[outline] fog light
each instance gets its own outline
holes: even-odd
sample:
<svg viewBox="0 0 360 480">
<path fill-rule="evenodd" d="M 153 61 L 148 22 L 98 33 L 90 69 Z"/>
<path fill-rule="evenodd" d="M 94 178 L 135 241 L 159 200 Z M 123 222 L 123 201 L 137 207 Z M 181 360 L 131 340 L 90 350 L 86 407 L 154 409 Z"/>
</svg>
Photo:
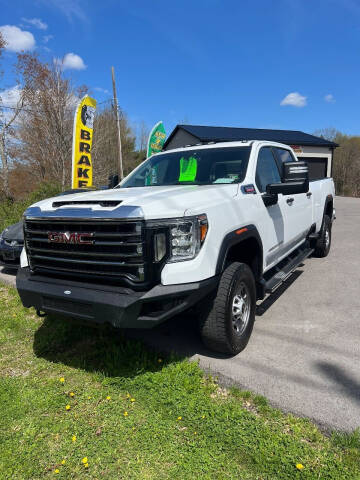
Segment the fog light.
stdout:
<svg viewBox="0 0 360 480">
<path fill-rule="evenodd" d="M 161 261 L 164 257 L 166 253 L 166 238 L 165 233 L 156 233 L 154 236 L 154 258 L 156 262 L 157 262 Z"/>
<path fill-rule="evenodd" d="M 140 281 L 143 281 L 144 279 L 144 267 L 138 267 L 138 277 Z"/>
</svg>

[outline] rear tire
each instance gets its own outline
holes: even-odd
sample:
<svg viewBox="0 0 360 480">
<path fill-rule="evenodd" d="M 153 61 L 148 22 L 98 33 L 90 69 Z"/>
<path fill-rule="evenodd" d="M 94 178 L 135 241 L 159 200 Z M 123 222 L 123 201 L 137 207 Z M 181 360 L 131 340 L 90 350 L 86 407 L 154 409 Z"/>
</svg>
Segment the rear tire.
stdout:
<svg viewBox="0 0 360 480">
<path fill-rule="evenodd" d="M 218 289 L 215 298 L 205 306 L 205 311 L 201 311 L 200 322 L 200 332 L 203 342 L 209 349 L 228 354 L 235 355 L 242 351 L 246 346 L 251 335 L 255 318 L 256 296 L 256 290 L 254 277 L 252 272 L 248 265 L 238 262 L 233 262 L 226 268 L 221 277 Z"/>
<path fill-rule="evenodd" d="M 319 258 L 323 258 L 327 256 L 330 250 L 331 246 L 331 238 L 332 234 L 331 229 L 332 226 L 330 217 L 328 215 L 324 215 L 322 227 L 320 232 L 320 236 L 316 242 L 314 256 Z"/>
</svg>

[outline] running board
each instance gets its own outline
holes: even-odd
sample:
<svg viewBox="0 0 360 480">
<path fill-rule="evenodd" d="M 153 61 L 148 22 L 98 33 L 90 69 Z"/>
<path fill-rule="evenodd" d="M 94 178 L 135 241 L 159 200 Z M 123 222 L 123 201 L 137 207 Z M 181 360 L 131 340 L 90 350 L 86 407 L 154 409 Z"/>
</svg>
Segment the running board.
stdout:
<svg viewBox="0 0 360 480">
<path fill-rule="evenodd" d="M 308 237 L 309 240 L 318 240 L 320 236 L 320 234 L 315 232 L 313 233 L 311 233 Z"/>
<path fill-rule="evenodd" d="M 277 270 L 274 275 L 265 281 L 264 285 L 264 289 L 266 293 L 273 293 L 281 284 L 287 280 L 287 279 L 300 264 L 315 250 L 311 248 L 306 248 L 299 251 L 296 256 L 290 255 L 287 263 Z M 280 262 L 283 263 L 284 261 Z"/>
</svg>

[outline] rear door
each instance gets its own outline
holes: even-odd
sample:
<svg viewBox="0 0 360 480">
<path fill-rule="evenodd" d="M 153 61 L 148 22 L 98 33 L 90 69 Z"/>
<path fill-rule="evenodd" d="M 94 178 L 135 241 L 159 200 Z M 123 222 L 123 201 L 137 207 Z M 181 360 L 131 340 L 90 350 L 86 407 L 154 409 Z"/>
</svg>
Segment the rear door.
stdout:
<svg viewBox="0 0 360 480">
<path fill-rule="evenodd" d="M 285 219 L 286 231 L 285 235 L 287 240 L 287 247 L 290 251 L 304 240 L 312 224 L 312 206 L 311 189 L 306 193 L 287 195 L 281 195 L 282 199 L 281 198 Z M 290 150 L 285 149 L 285 148 L 273 147 L 280 171 L 282 171 L 282 164 L 285 162 L 296 161 Z"/>
</svg>

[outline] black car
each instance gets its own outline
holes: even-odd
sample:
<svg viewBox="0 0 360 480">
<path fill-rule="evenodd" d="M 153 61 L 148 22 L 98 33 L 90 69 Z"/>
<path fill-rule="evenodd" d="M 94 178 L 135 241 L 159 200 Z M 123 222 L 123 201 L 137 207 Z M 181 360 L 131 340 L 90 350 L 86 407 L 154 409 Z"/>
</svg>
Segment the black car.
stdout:
<svg viewBox="0 0 360 480">
<path fill-rule="evenodd" d="M 10 269 L 17 269 L 20 264 L 20 257 L 24 242 L 23 225 L 23 221 L 21 221 L 8 227 L 2 232 L 0 232 L 0 265 Z M 73 189 L 62 192 L 56 196 L 67 195 L 77 193 L 81 193 L 95 190 L 94 189 L 87 189 Z"/>
<path fill-rule="evenodd" d="M 17 269 L 19 265 L 20 261 L 20 257 L 24 242 L 23 229 L 23 222 L 21 221 L 17 223 L 8 227 L 2 232 L 0 234 L 0 265 L 4 266 L 7 268 L 13 268 Z"/>
</svg>

